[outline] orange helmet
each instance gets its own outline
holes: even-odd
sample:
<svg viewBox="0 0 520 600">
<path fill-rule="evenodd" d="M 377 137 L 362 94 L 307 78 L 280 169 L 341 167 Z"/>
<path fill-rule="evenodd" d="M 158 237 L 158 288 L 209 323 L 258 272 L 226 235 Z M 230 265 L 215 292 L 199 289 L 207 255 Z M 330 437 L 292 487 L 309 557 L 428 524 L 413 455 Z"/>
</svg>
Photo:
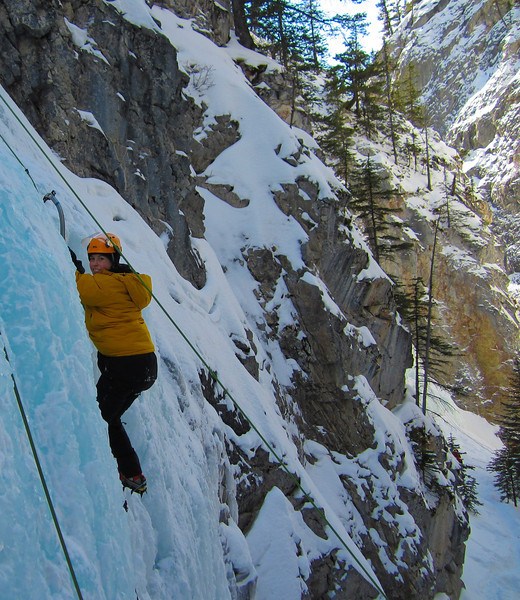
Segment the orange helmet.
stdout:
<svg viewBox="0 0 520 600">
<path fill-rule="evenodd" d="M 101 234 L 96 234 L 96 236 L 91 238 L 87 248 L 87 254 L 114 254 L 118 255 L 122 249 L 120 239 L 114 234 L 107 232 L 107 235 Z"/>
</svg>

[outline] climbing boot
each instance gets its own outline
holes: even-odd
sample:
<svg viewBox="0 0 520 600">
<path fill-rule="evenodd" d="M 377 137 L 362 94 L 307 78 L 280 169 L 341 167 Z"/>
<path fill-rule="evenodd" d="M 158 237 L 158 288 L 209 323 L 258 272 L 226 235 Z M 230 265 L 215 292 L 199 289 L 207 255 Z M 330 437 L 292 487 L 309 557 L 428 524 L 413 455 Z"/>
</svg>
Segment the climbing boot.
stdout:
<svg viewBox="0 0 520 600">
<path fill-rule="evenodd" d="M 120 478 L 123 488 L 129 488 L 132 493 L 137 493 L 141 495 L 147 491 L 147 484 L 145 476 L 142 474 L 131 477 L 127 477 L 120 472 Z"/>
</svg>

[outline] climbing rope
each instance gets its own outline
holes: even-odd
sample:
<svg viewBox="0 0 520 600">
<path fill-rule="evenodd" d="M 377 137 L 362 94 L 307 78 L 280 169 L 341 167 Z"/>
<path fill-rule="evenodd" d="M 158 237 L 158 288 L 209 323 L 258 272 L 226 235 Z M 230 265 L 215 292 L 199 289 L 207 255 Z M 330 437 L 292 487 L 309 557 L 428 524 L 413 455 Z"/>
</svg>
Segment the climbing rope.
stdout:
<svg viewBox="0 0 520 600">
<path fill-rule="evenodd" d="M 0 134 L 0 137 L 4 143 L 22 167 L 28 176 L 37 192 L 40 193 L 29 171 L 24 165 L 17 155 L 16 153 L 6 140 L 3 135 Z M 5 103 L 5 101 L 2 95 L 2 99 Z"/>
<path fill-rule="evenodd" d="M 120 248 L 115 243 L 114 246 L 144 287 L 150 294 L 164 314 L 207 370 L 212 380 L 220 386 L 225 396 L 229 398 L 235 407 L 243 416 L 275 459 L 280 467 L 286 472 L 306 499 L 313 507 L 322 520 L 336 536 L 340 543 L 355 562 L 366 579 L 384 599 L 388 600 L 387 596 L 379 583 L 355 555 L 336 528 L 332 524 L 327 517 L 324 510 L 317 504 L 310 494 L 303 487 L 299 478 L 289 468 L 283 459 L 250 418 L 195 346 L 169 313 L 140 275 L 133 267 Z M 1 99 L 35 144 L 89 216 L 108 239 L 108 233 L 68 181 L 58 169 L 42 147 L 1 94 Z"/>
<path fill-rule="evenodd" d="M 5 342 L 2 339 L 3 351 L 8 364 L 9 364 L 10 374 L 12 380 L 14 393 L 16 398 L 19 411 L 21 415 L 26 433 L 44 492 L 45 496 L 51 515 L 59 540 L 71 577 L 78 599 L 82 600 L 82 594 L 76 576 L 72 562 L 69 554 L 49 491 L 28 421 L 12 366 L 9 357 Z M 4 337 L 0 330 L 0 338 Z"/>
</svg>

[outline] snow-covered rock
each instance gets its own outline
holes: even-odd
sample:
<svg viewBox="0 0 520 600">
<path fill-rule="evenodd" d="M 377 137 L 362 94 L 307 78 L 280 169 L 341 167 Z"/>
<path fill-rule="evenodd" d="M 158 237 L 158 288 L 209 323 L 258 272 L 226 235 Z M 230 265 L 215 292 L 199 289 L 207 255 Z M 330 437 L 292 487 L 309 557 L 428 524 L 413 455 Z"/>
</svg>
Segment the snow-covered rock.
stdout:
<svg viewBox="0 0 520 600">
<path fill-rule="evenodd" d="M 415 81 L 427 109 L 431 125 L 464 156 L 464 170 L 473 177 L 479 189 L 486 191 L 488 199 L 514 213 L 519 211 L 520 180 L 518 155 L 520 151 L 520 108 L 517 97 L 520 84 L 520 6 L 510 0 L 449 0 L 442 2 L 431 0 L 421 0 L 413 3 L 413 7 L 402 20 L 390 41 L 390 48 L 402 78 L 412 66 Z"/>
</svg>

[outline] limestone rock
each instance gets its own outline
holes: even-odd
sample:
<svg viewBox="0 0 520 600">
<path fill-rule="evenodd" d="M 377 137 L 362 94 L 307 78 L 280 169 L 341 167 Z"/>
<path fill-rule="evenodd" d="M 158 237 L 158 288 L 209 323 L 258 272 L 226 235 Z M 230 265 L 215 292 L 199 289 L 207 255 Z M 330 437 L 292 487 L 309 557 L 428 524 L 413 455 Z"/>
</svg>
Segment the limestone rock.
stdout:
<svg viewBox="0 0 520 600">
<path fill-rule="evenodd" d="M 204 283 L 205 272 L 189 241 L 190 235 L 203 235 L 202 202 L 195 189 L 187 159 L 191 146 L 191 133 L 199 113 L 181 94 L 187 80 L 178 68 L 175 50 L 162 35 L 145 28 L 133 27 L 116 12 L 103 3 L 90 5 L 74 0 L 63 4 L 62 12 L 48 11 L 46 2 L 6 3 L 0 8 L 4 12 L 0 27 L 2 39 L 10 44 L 10 52 L 2 52 L 0 71 L 5 87 L 49 144 L 66 162 L 67 166 L 81 176 L 94 176 L 109 183 L 160 232 L 162 220 L 169 222 L 175 243 L 169 241 L 168 252 L 178 271 L 200 288 Z M 63 18 L 64 13 L 72 26 L 85 30 L 95 43 L 95 53 L 76 46 L 73 34 Z M 92 115 L 99 127 L 95 127 L 83 115 Z M 160 135 L 168 129 L 172 136 Z"/>
<path fill-rule="evenodd" d="M 396 82 L 402 81 L 412 69 L 415 84 L 426 106 L 431 126 L 441 133 L 448 143 L 458 149 L 466 159 L 465 171 L 472 176 L 486 200 L 514 215 L 520 211 L 519 181 L 520 125 L 520 112 L 518 100 L 518 72 L 517 58 L 520 47 L 517 23 L 519 16 L 518 5 L 507 0 L 479 0 L 469 3 L 464 0 L 448 0 L 434 5 L 429 2 L 415 3 L 413 8 L 403 19 L 390 42 L 390 52 L 400 71 Z"/>
</svg>

